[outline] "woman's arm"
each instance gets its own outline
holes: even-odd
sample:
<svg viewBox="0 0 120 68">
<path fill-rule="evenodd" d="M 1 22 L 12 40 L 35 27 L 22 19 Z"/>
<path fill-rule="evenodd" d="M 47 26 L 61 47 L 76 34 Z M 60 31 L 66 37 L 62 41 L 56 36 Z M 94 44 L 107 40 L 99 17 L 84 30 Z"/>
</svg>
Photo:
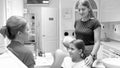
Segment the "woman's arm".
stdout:
<svg viewBox="0 0 120 68">
<path fill-rule="evenodd" d="M 93 62 L 93 57 L 95 54 L 96 56 L 100 46 L 100 39 L 101 31 L 101 27 L 99 27 L 94 30 L 94 35 L 95 43 L 93 49 L 91 53 L 92 54 L 88 56 L 85 60 L 85 62 L 87 66 L 91 66 Z"/>
<path fill-rule="evenodd" d="M 94 35 L 95 43 L 93 49 L 91 53 L 93 55 L 97 55 L 97 53 L 99 49 L 100 45 L 100 41 L 101 31 L 101 27 L 98 27 L 98 28 L 94 30 Z"/>
</svg>

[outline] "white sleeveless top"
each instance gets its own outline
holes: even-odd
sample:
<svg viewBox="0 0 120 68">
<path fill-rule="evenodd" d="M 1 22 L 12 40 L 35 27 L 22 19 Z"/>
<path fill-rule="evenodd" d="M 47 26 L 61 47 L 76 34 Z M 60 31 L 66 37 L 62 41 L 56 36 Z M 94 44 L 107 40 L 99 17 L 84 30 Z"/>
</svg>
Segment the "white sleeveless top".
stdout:
<svg viewBox="0 0 120 68">
<path fill-rule="evenodd" d="M 87 66 L 86 67 L 84 60 L 81 61 L 76 63 L 74 61 L 73 63 L 71 57 L 65 57 L 63 62 L 62 65 L 63 68 L 91 68 Z"/>
</svg>

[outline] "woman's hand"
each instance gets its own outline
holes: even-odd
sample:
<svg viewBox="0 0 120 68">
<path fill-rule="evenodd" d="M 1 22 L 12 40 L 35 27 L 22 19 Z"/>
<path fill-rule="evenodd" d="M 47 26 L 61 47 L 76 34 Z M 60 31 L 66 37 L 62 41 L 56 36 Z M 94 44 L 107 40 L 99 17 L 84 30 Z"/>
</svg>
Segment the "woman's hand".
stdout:
<svg viewBox="0 0 120 68">
<path fill-rule="evenodd" d="M 90 54 L 89 56 L 85 58 L 85 64 L 88 66 L 92 66 L 93 62 L 93 58 Z"/>
</svg>

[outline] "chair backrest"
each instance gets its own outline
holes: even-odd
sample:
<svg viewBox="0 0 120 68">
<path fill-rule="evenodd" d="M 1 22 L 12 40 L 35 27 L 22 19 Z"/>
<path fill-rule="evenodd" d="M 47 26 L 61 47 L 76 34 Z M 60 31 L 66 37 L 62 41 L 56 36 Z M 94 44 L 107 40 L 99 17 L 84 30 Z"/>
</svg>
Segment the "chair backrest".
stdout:
<svg viewBox="0 0 120 68">
<path fill-rule="evenodd" d="M 65 56 L 66 58 L 67 54 L 60 49 L 59 49 L 55 51 L 57 52 L 54 53 L 54 61 L 51 67 L 52 68 L 61 68 L 61 65 L 64 59 Z"/>
</svg>

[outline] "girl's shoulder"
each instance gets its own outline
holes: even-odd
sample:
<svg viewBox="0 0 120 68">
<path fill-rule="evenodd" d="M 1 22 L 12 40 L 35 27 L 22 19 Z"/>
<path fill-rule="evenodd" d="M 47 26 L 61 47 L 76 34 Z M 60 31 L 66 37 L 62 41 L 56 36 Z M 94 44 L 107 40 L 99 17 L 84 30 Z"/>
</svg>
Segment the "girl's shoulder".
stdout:
<svg viewBox="0 0 120 68">
<path fill-rule="evenodd" d="M 73 61 L 72 60 L 70 56 L 66 56 L 64 59 L 64 61 L 69 62 Z"/>
<path fill-rule="evenodd" d="M 71 57 L 67 56 L 68 57 L 65 57 L 63 62 L 61 66 L 64 68 L 71 68 L 73 64 L 72 61 Z"/>
</svg>

